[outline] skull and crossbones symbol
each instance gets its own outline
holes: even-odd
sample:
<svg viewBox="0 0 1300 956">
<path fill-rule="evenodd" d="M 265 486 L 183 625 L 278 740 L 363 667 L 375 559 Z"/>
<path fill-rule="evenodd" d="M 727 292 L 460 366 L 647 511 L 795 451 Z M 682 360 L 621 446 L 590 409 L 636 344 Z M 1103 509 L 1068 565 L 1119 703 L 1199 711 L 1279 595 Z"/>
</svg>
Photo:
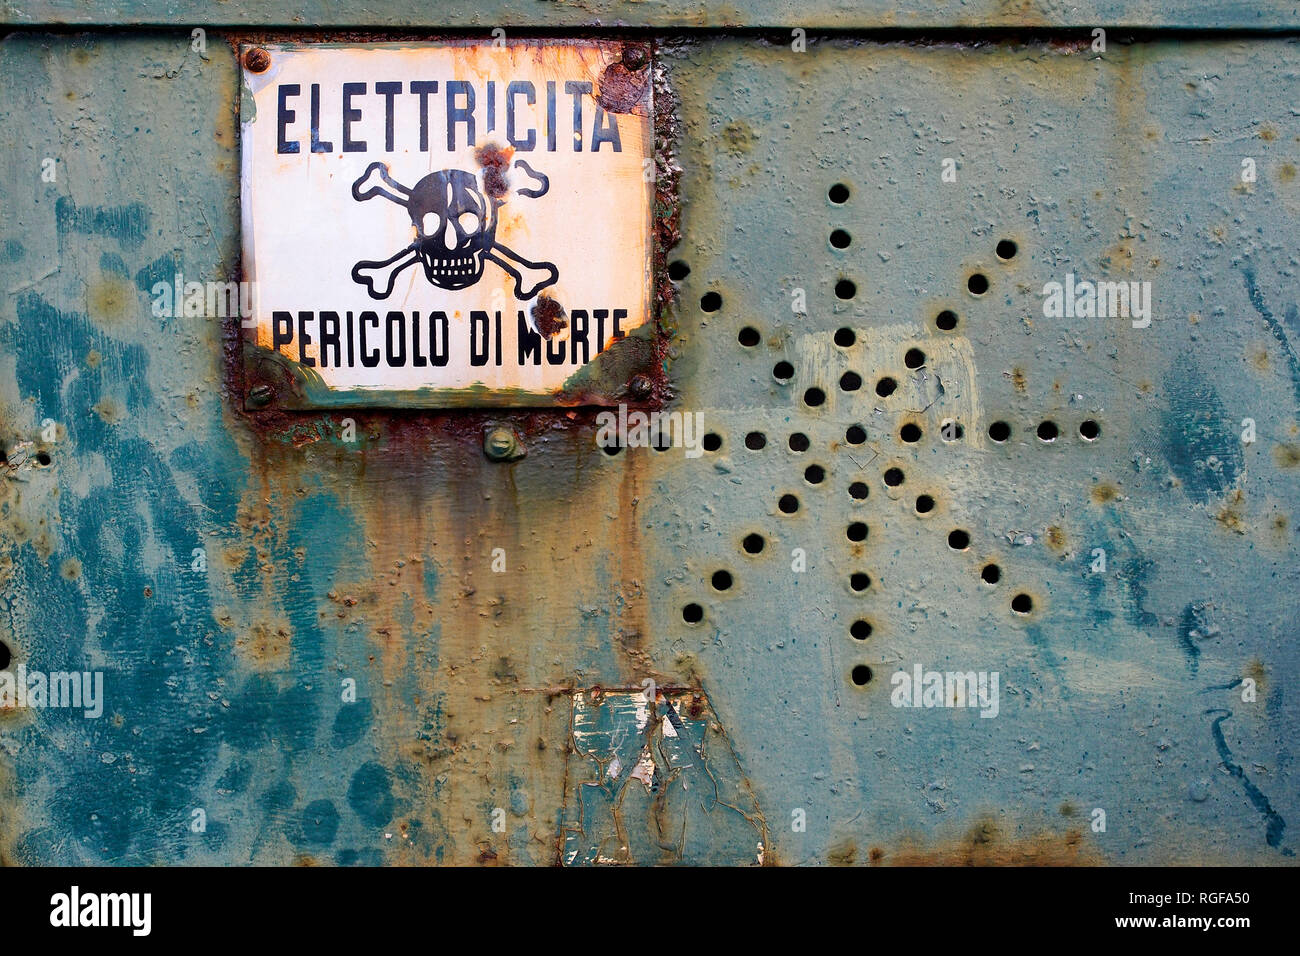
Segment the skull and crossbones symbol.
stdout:
<svg viewBox="0 0 1300 956">
<path fill-rule="evenodd" d="M 352 185 L 353 199 L 363 202 L 379 195 L 405 207 L 417 234 L 414 241 L 384 261 L 357 261 L 351 272 L 352 280 L 364 286 L 372 299 L 388 298 L 400 273 L 419 261 L 429 282 L 438 288 L 454 291 L 473 285 L 482 277 L 486 259 L 495 263 L 515 279 L 514 295 L 524 301 L 558 281 L 558 269 L 553 263 L 529 261 L 495 240 L 499 207 L 504 204 L 504 175 L 493 169 L 492 189 L 481 188 L 479 175 L 460 169 L 444 169 L 426 175 L 409 189 L 391 177 L 386 164 L 374 161 Z M 538 187 L 516 189 L 517 194 L 538 199 L 549 190 L 549 179 L 520 159 L 513 164 L 538 182 Z"/>
</svg>

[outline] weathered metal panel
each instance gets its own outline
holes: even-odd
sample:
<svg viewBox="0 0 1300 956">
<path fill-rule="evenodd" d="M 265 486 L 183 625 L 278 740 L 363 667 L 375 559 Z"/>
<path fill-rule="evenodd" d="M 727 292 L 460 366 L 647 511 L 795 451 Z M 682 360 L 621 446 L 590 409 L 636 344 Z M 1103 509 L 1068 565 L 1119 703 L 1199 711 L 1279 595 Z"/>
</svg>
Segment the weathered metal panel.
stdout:
<svg viewBox="0 0 1300 956">
<path fill-rule="evenodd" d="M 1295 616 L 1300 310 L 1293 237 L 1300 204 L 1297 45 L 1291 38 L 1152 39 L 1093 53 L 1086 43 L 821 40 L 802 53 L 744 37 L 692 36 L 657 49 L 678 139 L 659 143 L 661 178 L 680 166 L 680 244 L 667 255 L 679 292 L 669 307 L 671 409 L 699 415 L 721 444 L 706 452 L 598 449 L 590 412 L 355 414 L 353 443 L 339 414 L 246 415 L 239 401 L 236 322 L 153 317 L 148 290 L 177 272 L 206 281 L 236 277 L 239 233 L 236 57 L 213 36 L 201 57 L 185 31 L 147 35 L 8 35 L 0 49 L 0 118 L 15 144 L 0 174 L 0 640 L 29 668 L 102 671 L 105 715 L 26 707 L 0 712 L 0 851 L 6 861 L 38 863 L 270 862 L 566 863 L 565 849 L 642 862 L 758 862 L 829 862 L 1294 862 Z M 1067 277 L 1151 282 L 1152 322 L 1045 316 L 1042 288 Z M 916 666 L 1001 675 L 996 718 L 978 709 L 893 707 L 891 678 Z M 610 688 L 606 734 L 649 730 L 667 792 L 602 785 L 601 768 L 635 738 L 583 738 L 593 685 Z M 701 765 L 653 737 L 700 693 Z M 483 434 L 508 428 L 529 453 L 506 464 L 483 455 Z M 648 678 L 666 690 L 641 728 L 633 696 Z"/>
</svg>

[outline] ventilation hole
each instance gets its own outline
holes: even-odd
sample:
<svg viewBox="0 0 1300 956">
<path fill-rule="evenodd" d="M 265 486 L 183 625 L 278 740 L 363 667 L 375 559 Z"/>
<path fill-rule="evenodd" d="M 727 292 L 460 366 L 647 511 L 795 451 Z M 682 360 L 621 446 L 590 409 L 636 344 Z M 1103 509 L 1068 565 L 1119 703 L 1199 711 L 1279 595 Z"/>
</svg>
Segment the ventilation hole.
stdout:
<svg viewBox="0 0 1300 956">
<path fill-rule="evenodd" d="M 707 292 L 701 299 L 701 307 L 704 312 L 712 313 L 717 311 L 721 308 L 722 302 L 722 298 L 720 294 L 716 292 Z"/>
<path fill-rule="evenodd" d="M 35 454 L 36 461 L 42 466 L 50 466 L 52 459 L 48 452 L 42 451 Z"/>
<path fill-rule="evenodd" d="M 846 442 L 853 445 L 858 445 L 864 443 L 867 437 L 865 430 L 859 425 L 852 425 L 847 429 L 845 434 Z"/>
<path fill-rule="evenodd" d="M 1022 592 L 1018 594 L 1012 599 L 1011 606 L 1012 610 L 1019 614 L 1027 614 L 1031 612 L 1033 608 L 1033 602 L 1031 597 L 1027 594 Z"/>
<path fill-rule="evenodd" d="M 858 481 L 851 484 L 849 488 L 849 495 L 856 500 L 862 500 L 868 497 L 869 491 L 868 486 L 863 482 Z"/>
<path fill-rule="evenodd" d="M 698 603 L 689 603 L 682 608 L 682 616 L 684 621 L 689 624 L 699 623 L 703 618 L 703 609 Z"/>
<path fill-rule="evenodd" d="M 883 479 L 886 485 L 892 487 L 896 487 L 902 484 L 905 479 L 904 472 L 896 466 L 888 469 L 884 472 Z"/>
<path fill-rule="evenodd" d="M 603 445 L 602 448 L 605 454 L 612 457 L 618 455 L 622 450 L 622 444 L 613 444 Z"/>
<path fill-rule="evenodd" d="M 1017 245 L 1013 240 L 1004 239 L 999 241 L 996 247 L 996 253 L 999 258 L 1003 260 L 1010 260 L 1016 256 L 1018 249 Z"/>
<path fill-rule="evenodd" d="M 900 439 L 906 443 L 915 443 L 919 441 L 922 436 L 922 431 L 919 426 L 914 423 L 907 423 L 902 426 L 900 430 Z"/>
<path fill-rule="evenodd" d="M 743 538 L 742 546 L 745 551 L 750 554 L 759 554 L 764 550 L 765 544 L 765 540 L 760 534 L 752 533 Z"/>
<path fill-rule="evenodd" d="M 814 464 L 807 467 L 804 474 L 805 480 L 811 484 L 819 484 L 823 482 L 825 478 L 825 470 L 822 466 Z"/>
<path fill-rule="evenodd" d="M 703 448 L 707 451 L 711 452 L 716 451 L 722 446 L 722 438 L 716 433 L 709 432 L 704 435 L 702 442 Z"/>
<path fill-rule="evenodd" d="M 907 351 L 904 357 L 904 362 L 907 368 L 912 369 L 916 369 L 922 367 L 926 361 L 926 355 L 921 349 L 913 348 Z"/>
<path fill-rule="evenodd" d="M 861 572 L 854 572 L 850 578 L 850 585 L 853 591 L 858 592 L 864 591 L 870 586 L 871 580 L 868 574 Z"/>
<path fill-rule="evenodd" d="M 918 514 L 926 514 L 934 510 L 935 504 L 933 497 L 929 495 L 923 494 L 916 499 L 915 509 Z"/>
<path fill-rule="evenodd" d="M 973 295 L 978 296 L 983 295 L 989 289 L 989 282 L 986 276 L 981 273 L 975 273 L 969 277 L 967 284 L 969 290 Z"/>
<path fill-rule="evenodd" d="M 655 435 L 654 442 L 651 447 L 658 452 L 668 451 L 672 446 L 670 438 L 661 433 Z"/>
<path fill-rule="evenodd" d="M 789 448 L 795 452 L 804 452 L 809 448 L 810 444 L 808 437 L 803 433 L 796 432 L 789 437 L 788 444 Z"/>
<path fill-rule="evenodd" d="M 761 340 L 761 336 L 757 329 L 750 327 L 743 327 L 738 334 L 738 340 L 741 345 L 745 347 L 753 347 L 759 344 Z"/>
<path fill-rule="evenodd" d="M 837 330 L 834 335 L 834 341 L 837 346 L 847 348 L 853 346 L 856 341 L 856 336 L 852 329 L 845 327 Z"/>
<path fill-rule="evenodd" d="M 8 645 L 0 640 L 0 671 L 6 670 L 12 659 L 12 653 Z"/>
<path fill-rule="evenodd" d="M 897 388 L 897 383 L 892 377 L 884 377 L 876 384 L 876 393 L 882 397 L 886 397 L 892 394 Z"/>
<path fill-rule="evenodd" d="M 969 533 L 961 529 L 953 529 L 948 536 L 948 544 L 953 550 L 962 551 L 968 549 L 970 542 L 970 537 Z"/>
<path fill-rule="evenodd" d="M 830 242 L 832 246 L 838 249 L 843 249 L 848 247 L 851 243 L 852 239 L 849 233 L 842 229 L 836 229 L 830 235 Z"/>
<path fill-rule="evenodd" d="M 745 438 L 745 446 L 751 450 L 759 450 L 765 447 L 767 441 L 765 435 L 761 432 L 754 431 L 747 434 Z"/>
<path fill-rule="evenodd" d="M 780 361 L 773 367 L 773 376 L 779 381 L 783 383 L 787 382 L 794 376 L 794 369 L 791 363 L 787 361 Z"/>
<path fill-rule="evenodd" d="M 1095 420 L 1086 420 L 1079 425 L 1079 433 L 1082 438 L 1088 441 L 1095 441 L 1100 435 L 1100 426 Z"/>
<path fill-rule="evenodd" d="M 849 524 L 846 530 L 846 535 L 849 540 L 855 542 L 860 542 L 866 539 L 868 535 L 868 526 L 862 522 L 856 522 Z"/>
<path fill-rule="evenodd" d="M 852 299 L 856 293 L 856 287 L 855 283 L 847 279 L 841 279 L 836 282 L 834 289 L 835 294 L 839 299 L 844 300 Z"/>
<path fill-rule="evenodd" d="M 856 391 L 862 386 L 862 378 L 855 372 L 850 371 L 844 373 L 839 382 L 840 388 L 845 391 Z"/>
<path fill-rule="evenodd" d="M 828 191 L 828 197 L 831 202 L 838 205 L 846 202 L 851 194 L 848 186 L 842 183 L 838 183 L 831 186 Z"/>
<path fill-rule="evenodd" d="M 799 502 L 796 496 L 792 494 L 785 494 L 779 500 L 778 506 L 783 513 L 792 514 L 796 512 L 799 508 Z"/>
<path fill-rule="evenodd" d="M 1049 420 L 1039 424 L 1036 431 L 1039 439 L 1045 442 L 1052 442 L 1059 436 L 1059 427 L 1053 422 Z"/>
<path fill-rule="evenodd" d="M 812 387 L 807 390 L 804 394 L 804 400 L 806 404 L 812 407 L 816 407 L 822 405 L 825 401 L 826 395 L 820 388 Z"/>
<path fill-rule="evenodd" d="M 717 570 L 712 576 L 711 581 L 713 588 L 719 591 L 724 591 L 728 590 L 732 587 L 733 581 L 732 575 L 727 570 Z"/>
<path fill-rule="evenodd" d="M 683 260 L 676 260 L 669 264 L 668 270 L 670 279 L 679 282 L 685 279 L 690 273 L 690 267 Z"/>
<path fill-rule="evenodd" d="M 1005 421 L 995 421 L 989 426 L 988 433 L 991 440 L 997 443 L 1004 443 L 1010 436 L 1010 427 Z"/>
<path fill-rule="evenodd" d="M 853 622 L 850 628 L 850 632 L 853 637 L 858 640 L 865 640 L 873 633 L 873 627 L 868 621 L 859 619 Z"/>
<path fill-rule="evenodd" d="M 981 571 L 981 577 L 984 582 L 991 585 L 995 585 L 1000 581 L 1001 573 L 999 566 L 991 563 L 984 566 Z"/>
<path fill-rule="evenodd" d="M 964 427 L 959 423 L 952 420 L 945 420 L 941 425 L 940 433 L 942 441 L 949 442 L 960 441 L 964 436 Z"/>
<path fill-rule="evenodd" d="M 952 331 L 956 327 L 958 320 L 957 314 L 951 310 L 943 310 L 936 316 L 935 323 L 936 327 L 943 331 Z"/>
<path fill-rule="evenodd" d="M 858 664 L 852 669 L 851 676 L 853 683 L 858 686 L 865 686 L 872 678 L 872 671 L 870 667 L 863 664 Z"/>
</svg>

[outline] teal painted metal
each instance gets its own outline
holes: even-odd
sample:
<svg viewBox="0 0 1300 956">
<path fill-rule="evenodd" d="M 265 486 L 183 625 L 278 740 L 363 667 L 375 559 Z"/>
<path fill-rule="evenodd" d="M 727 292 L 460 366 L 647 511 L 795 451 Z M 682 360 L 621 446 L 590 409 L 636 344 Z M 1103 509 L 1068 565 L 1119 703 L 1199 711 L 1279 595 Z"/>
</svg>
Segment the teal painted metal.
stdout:
<svg viewBox="0 0 1300 956">
<path fill-rule="evenodd" d="M 664 317 L 673 334 L 673 409 L 698 413 L 722 444 L 706 454 L 594 447 L 592 422 L 559 414 L 357 415 L 353 444 L 330 414 L 250 419 L 232 391 L 233 330 L 215 318 L 155 318 L 149 290 L 177 273 L 202 282 L 238 277 L 238 186 L 235 57 L 214 33 L 201 57 L 186 30 L 152 35 L 11 33 L 0 47 L 0 120 L 13 136 L 0 181 L 0 639 L 28 669 L 103 672 L 105 714 L 26 706 L 0 713 L 0 853 L 22 863 L 567 862 L 561 848 L 612 848 L 638 862 L 756 862 L 759 837 L 766 862 L 1295 862 L 1295 618 L 1300 318 L 1293 235 L 1300 204 L 1297 45 L 1291 38 L 1223 37 L 1120 44 L 911 42 L 818 39 L 803 53 L 757 40 L 698 34 L 661 44 L 657 55 L 676 100 L 681 205 L 677 298 Z M 1151 283 L 1152 321 L 1044 316 L 1042 289 L 1069 276 Z M 893 674 L 922 669 L 999 673 L 997 717 L 972 709 L 894 707 Z M 664 796 L 606 780 L 610 755 L 637 749 L 619 727 L 644 733 L 677 784 Z M 715 732 L 701 766 L 653 735 L 696 687 Z M 528 453 L 506 465 L 483 455 L 483 436 L 495 423 L 515 429 Z M 592 685 L 609 688 L 608 742 L 581 740 Z M 642 728 L 633 694 L 647 678 L 670 690 Z"/>
</svg>

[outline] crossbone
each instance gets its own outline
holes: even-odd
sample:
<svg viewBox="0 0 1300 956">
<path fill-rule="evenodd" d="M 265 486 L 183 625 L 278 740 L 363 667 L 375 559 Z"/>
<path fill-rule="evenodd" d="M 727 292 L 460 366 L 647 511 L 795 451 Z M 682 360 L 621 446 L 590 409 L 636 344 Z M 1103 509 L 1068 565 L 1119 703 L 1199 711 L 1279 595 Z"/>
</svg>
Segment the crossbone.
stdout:
<svg viewBox="0 0 1300 956">
<path fill-rule="evenodd" d="M 410 189 L 392 178 L 385 163 L 375 161 L 352 186 L 352 195 L 358 202 L 381 196 L 405 208 L 417 232 L 416 240 L 384 261 L 359 260 L 350 272 L 354 281 L 364 286 L 372 299 L 385 299 L 391 294 L 398 274 L 416 263 L 422 263 L 428 281 L 438 287 L 454 291 L 476 283 L 481 276 L 485 259 L 496 263 L 515 280 L 515 298 L 526 301 L 559 280 L 558 268 L 552 263 L 527 260 L 495 240 L 499 208 L 506 200 L 479 189 L 477 176 L 464 170 L 448 169 L 430 173 Z M 538 183 L 538 187 L 515 190 L 519 195 L 538 199 L 549 191 L 549 179 L 520 159 L 513 163 Z"/>
</svg>

